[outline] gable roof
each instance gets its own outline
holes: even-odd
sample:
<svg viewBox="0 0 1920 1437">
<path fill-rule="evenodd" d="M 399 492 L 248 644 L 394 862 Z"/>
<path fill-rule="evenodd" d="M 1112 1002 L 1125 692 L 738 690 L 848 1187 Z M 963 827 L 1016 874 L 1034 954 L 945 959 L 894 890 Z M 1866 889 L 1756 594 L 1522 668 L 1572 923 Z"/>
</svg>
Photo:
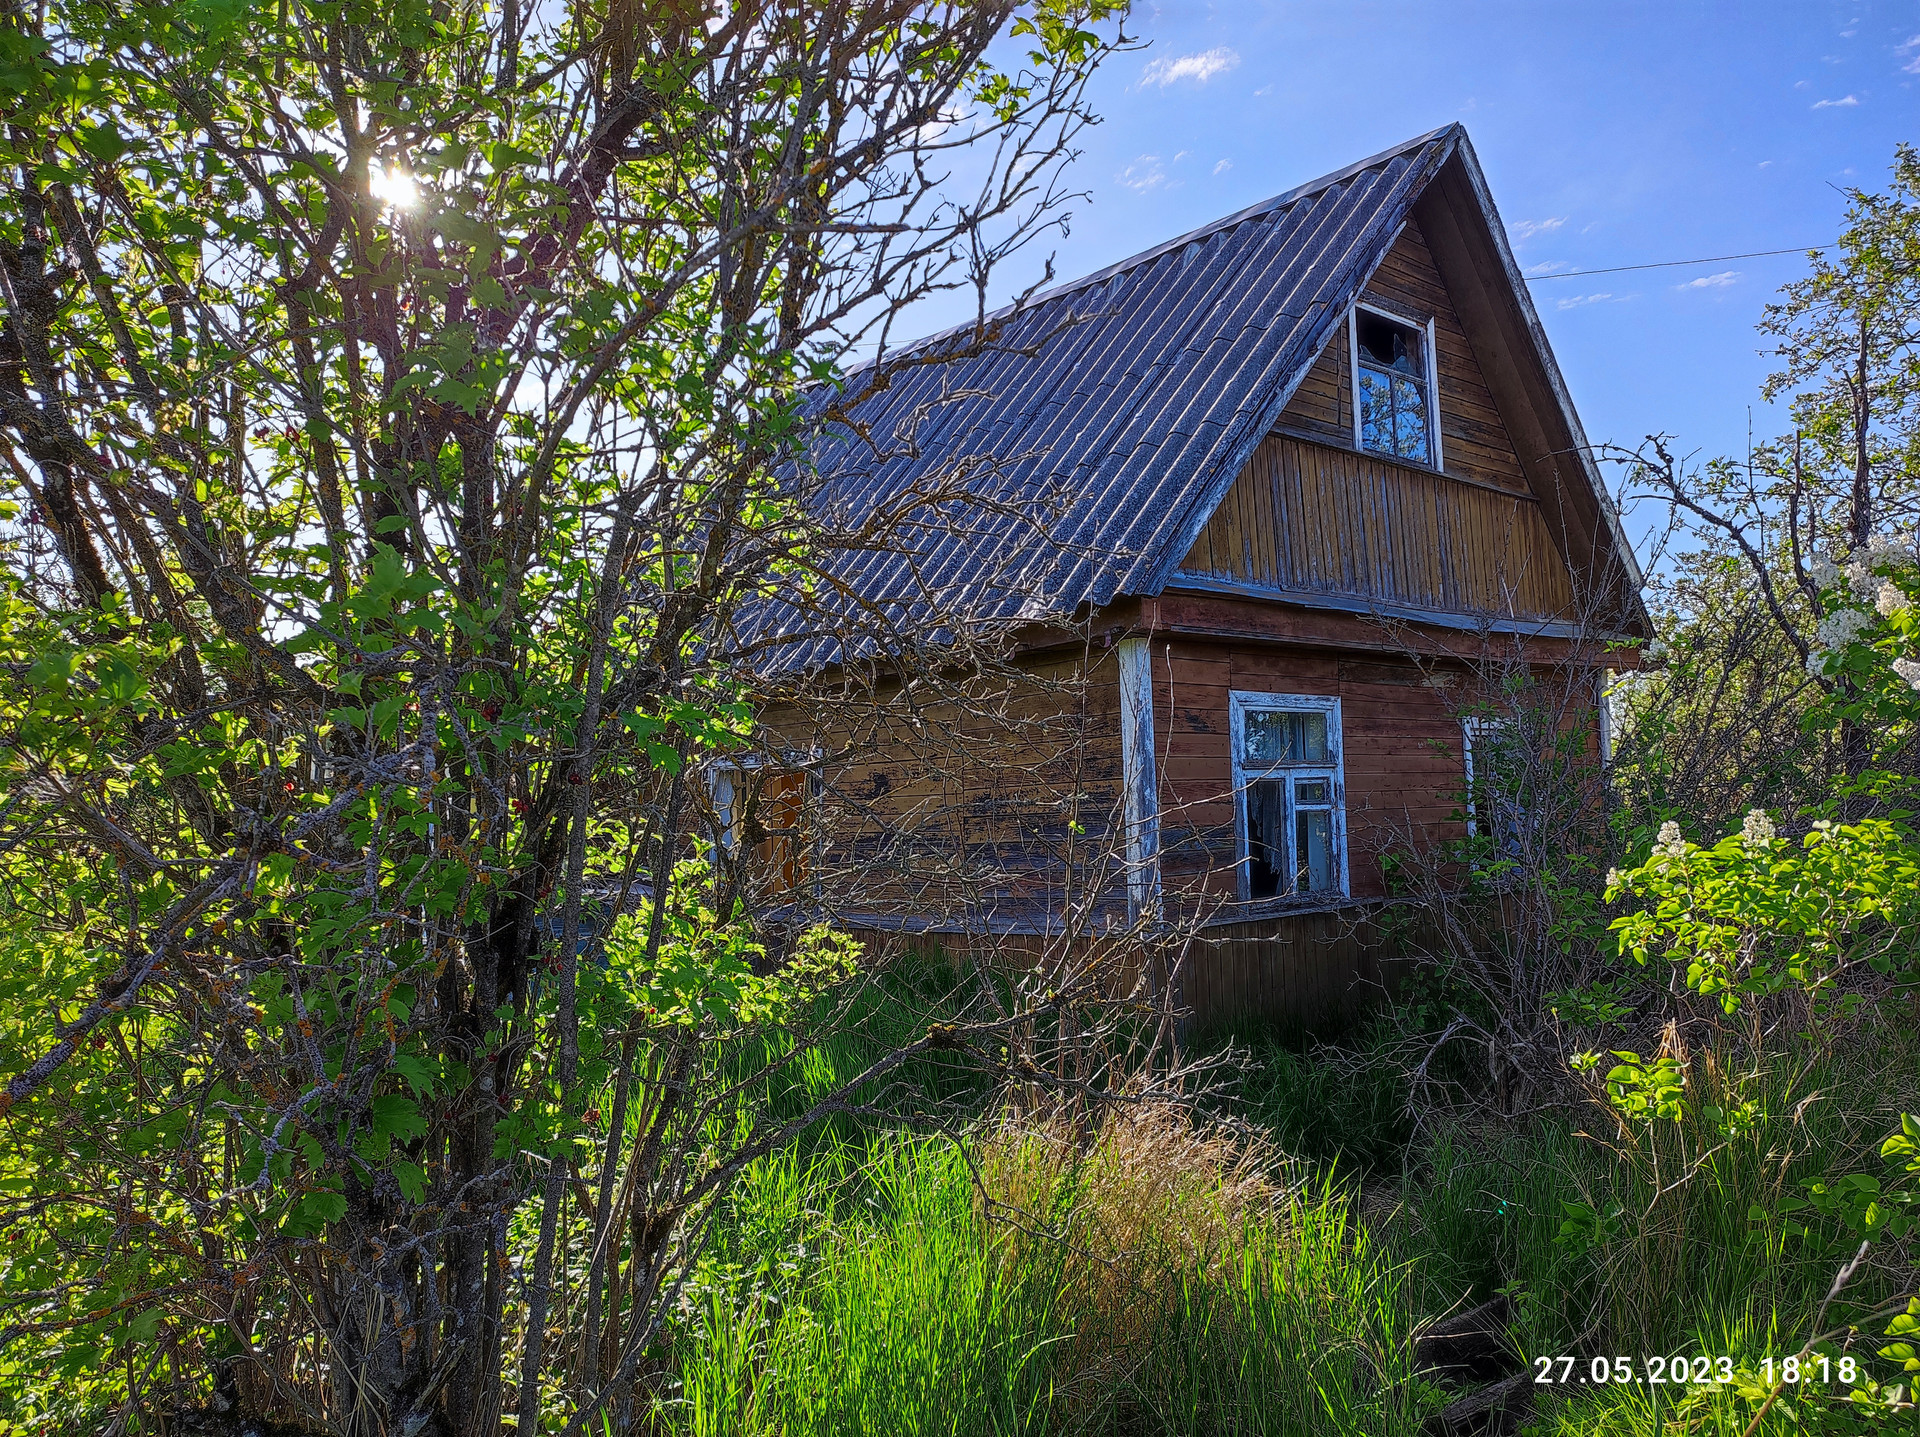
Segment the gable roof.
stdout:
<svg viewBox="0 0 1920 1437">
<path fill-rule="evenodd" d="M 1496 277 L 1518 307 L 1517 349 L 1531 349 L 1554 414 L 1552 449 L 1578 457 L 1554 482 L 1585 488 L 1573 506 L 1605 530 L 1601 546 L 1638 603 L 1639 578 L 1461 126 L 1454 123 L 990 316 L 984 346 L 971 324 L 920 341 L 846 377 L 840 393 L 812 399 L 815 416 L 838 396 L 858 425 L 821 423 L 806 456 L 822 483 L 815 502 L 827 522 L 850 533 L 877 514 L 918 510 L 890 543 L 839 555 L 835 579 L 898 623 L 1036 621 L 1161 590 L 1443 168 L 1481 210 Z M 804 661 L 830 661 L 836 644 L 814 644 Z"/>
</svg>

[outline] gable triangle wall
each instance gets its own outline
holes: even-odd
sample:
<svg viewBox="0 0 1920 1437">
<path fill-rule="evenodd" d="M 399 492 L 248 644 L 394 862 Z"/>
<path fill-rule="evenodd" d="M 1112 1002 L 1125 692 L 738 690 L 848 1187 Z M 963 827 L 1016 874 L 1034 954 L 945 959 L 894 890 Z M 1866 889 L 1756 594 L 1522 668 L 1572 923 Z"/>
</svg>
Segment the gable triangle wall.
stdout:
<svg viewBox="0 0 1920 1437">
<path fill-rule="evenodd" d="M 1523 619 L 1565 619 L 1573 608 L 1572 576 L 1527 484 L 1521 462 L 1420 229 L 1409 221 L 1364 292 L 1365 301 L 1415 320 L 1434 319 L 1439 368 L 1443 473 L 1354 451 L 1350 364 L 1346 326 L 1342 325 L 1300 384 L 1276 426 L 1217 506 L 1173 581 L 1339 598 L 1344 605 Z"/>
</svg>

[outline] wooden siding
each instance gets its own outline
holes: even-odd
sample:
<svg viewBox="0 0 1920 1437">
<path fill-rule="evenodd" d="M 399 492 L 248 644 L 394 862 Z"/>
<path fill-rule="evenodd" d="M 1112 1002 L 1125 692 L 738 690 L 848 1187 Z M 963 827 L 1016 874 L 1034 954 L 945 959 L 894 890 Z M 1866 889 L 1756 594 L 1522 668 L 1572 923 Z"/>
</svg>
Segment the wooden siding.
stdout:
<svg viewBox="0 0 1920 1437">
<path fill-rule="evenodd" d="M 1354 451 L 1276 434 L 1264 442 L 1218 506 L 1181 566 L 1181 573 L 1276 591 L 1337 596 L 1348 601 L 1502 617 L 1555 618 L 1568 615 L 1574 603 L 1570 576 L 1535 502 Z"/>
<path fill-rule="evenodd" d="M 1447 473 L 1521 494 L 1529 492 L 1522 465 L 1477 358 L 1418 225 L 1409 222 L 1363 293 L 1363 299 L 1415 321 L 1434 320 L 1439 376 L 1439 400 L 1442 460 Z M 1352 388 L 1347 329 L 1342 324 L 1283 412 L 1277 428 L 1351 448 L 1353 436 Z"/>
<path fill-rule="evenodd" d="M 1227 699 L 1232 690 L 1334 696 L 1341 700 L 1351 895 L 1358 900 L 1386 895 L 1379 859 L 1382 850 L 1405 840 L 1423 841 L 1460 832 L 1454 819 L 1465 783 L 1461 727 L 1449 703 L 1449 672 L 1424 669 L 1414 662 L 1356 658 L 1333 651 L 1253 643 L 1180 638 L 1168 642 L 1156 662 L 1156 735 L 1160 751 L 1162 875 L 1169 908 L 1201 909 L 1235 901 L 1238 852 Z"/>
<path fill-rule="evenodd" d="M 1392 966 L 1382 931 L 1369 910 L 1357 907 L 1338 911 L 1307 913 L 1211 927 L 1185 942 L 1175 965 L 1178 999 L 1193 1029 L 1229 1026 L 1244 1020 L 1276 1022 L 1308 1031 L 1321 1024 L 1339 1024 L 1385 996 Z"/>
<path fill-rule="evenodd" d="M 920 685 L 909 701 L 895 690 L 883 690 L 864 702 L 842 698 L 811 716 L 787 710 L 765 716 L 790 749 L 823 749 L 812 823 L 829 842 L 817 852 L 816 899 L 830 916 L 857 927 L 873 922 L 992 932 L 1047 928 L 1064 910 L 1124 918 L 1126 908 L 1118 666 L 1112 651 L 1097 650 L 1087 657 L 1027 656 L 1016 674 L 955 683 L 956 697 L 939 698 Z"/>
<path fill-rule="evenodd" d="M 1347 653 L 1316 646 L 1180 635 L 1156 641 L 1154 666 L 1162 881 L 1168 913 L 1230 921 L 1238 910 L 1237 867 L 1240 858 L 1229 722 L 1229 694 L 1239 692 L 1333 696 L 1340 699 L 1350 895 L 1356 902 L 1388 897 L 1380 857 L 1391 849 L 1461 837 L 1466 771 L 1460 711 L 1474 704 L 1478 691 L 1471 665 Z M 1567 704 L 1567 722 L 1581 728 L 1587 757 L 1597 759 L 1597 708 L 1580 701 Z"/>
<path fill-rule="evenodd" d="M 1102 990 L 1116 998 L 1128 995 L 1141 975 L 1157 988 L 1171 973 L 1177 1005 L 1186 1011 L 1185 1029 L 1202 1032 L 1246 1021 L 1279 1022 L 1300 1031 L 1340 1024 L 1385 995 L 1394 972 L 1394 957 L 1374 906 L 1274 917 L 1167 937 L 1115 938 L 1083 933 L 1043 938 L 1028 936 L 911 935 L 881 930 L 854 930 L 870 961 L 979 965 L 990 970 L 1047 973 L 1072 972 L 1083 981 L 1095 974 Z"/>
</svg>

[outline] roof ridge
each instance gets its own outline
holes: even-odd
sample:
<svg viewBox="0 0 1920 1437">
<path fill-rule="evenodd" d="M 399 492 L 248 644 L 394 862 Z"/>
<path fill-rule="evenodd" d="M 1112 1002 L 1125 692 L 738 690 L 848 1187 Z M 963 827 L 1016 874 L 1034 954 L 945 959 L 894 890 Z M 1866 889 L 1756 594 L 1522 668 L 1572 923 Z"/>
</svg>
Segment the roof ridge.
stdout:
<svg viewBox="0 0 1920 1437">
<path fill-rule="evenodd" d="M 888 353 L 894 356 L 910 355 L 957 334 L 990 325 L 1084 289 L 1091 288 L 1185 246 L 1293 204 L 1444 137 L 1453 139 L 1465 133 L 1461 122 L 1454 121 L 1177 236 L 1090 273 L 994 310 L 977 320 L 964 321 L 897 346 Z M 845 379 L 877 363 L 877 355 L 842 373 Z"/>
</svg>

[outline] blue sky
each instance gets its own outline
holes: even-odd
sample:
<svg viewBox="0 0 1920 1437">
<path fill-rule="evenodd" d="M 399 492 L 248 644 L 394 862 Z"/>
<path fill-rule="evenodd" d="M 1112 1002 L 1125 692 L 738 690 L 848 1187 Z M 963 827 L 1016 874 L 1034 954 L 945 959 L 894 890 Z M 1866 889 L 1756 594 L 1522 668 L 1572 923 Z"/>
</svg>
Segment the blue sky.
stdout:
<svg viewBox="0 0 1920 1437">
<path fill-rule="evenodd" d="M 1846 203 L 1837 186 L 1883 184 L 1897 140 L 1920 141 L 1920 3 L 1568 3 L 1223 2 L 1139 4 L 1129 26 L 1147 48 L 1111 59 L 1091 94 L 1104 123 L 1086 133 L 1071 180 L 1090 193 L 1054 250 L 1059 275 L 1072 278 L 1454 119 L 1465 122 L 1523 266 L 1533 272 L 1602 268 L 1822 243 L 1835 235 Z M 1756 394 L 1770 366 L 1753 326 L 1776 288 L 1805 270 L 1798 254 L 1535 282 L 1532 292 L 1591 439 L 1627 442 L 1661 431 L 1703 455 L 1744 452 L 1750 405 L 1756 437 L 1778 426 Z"/>
</svg>

